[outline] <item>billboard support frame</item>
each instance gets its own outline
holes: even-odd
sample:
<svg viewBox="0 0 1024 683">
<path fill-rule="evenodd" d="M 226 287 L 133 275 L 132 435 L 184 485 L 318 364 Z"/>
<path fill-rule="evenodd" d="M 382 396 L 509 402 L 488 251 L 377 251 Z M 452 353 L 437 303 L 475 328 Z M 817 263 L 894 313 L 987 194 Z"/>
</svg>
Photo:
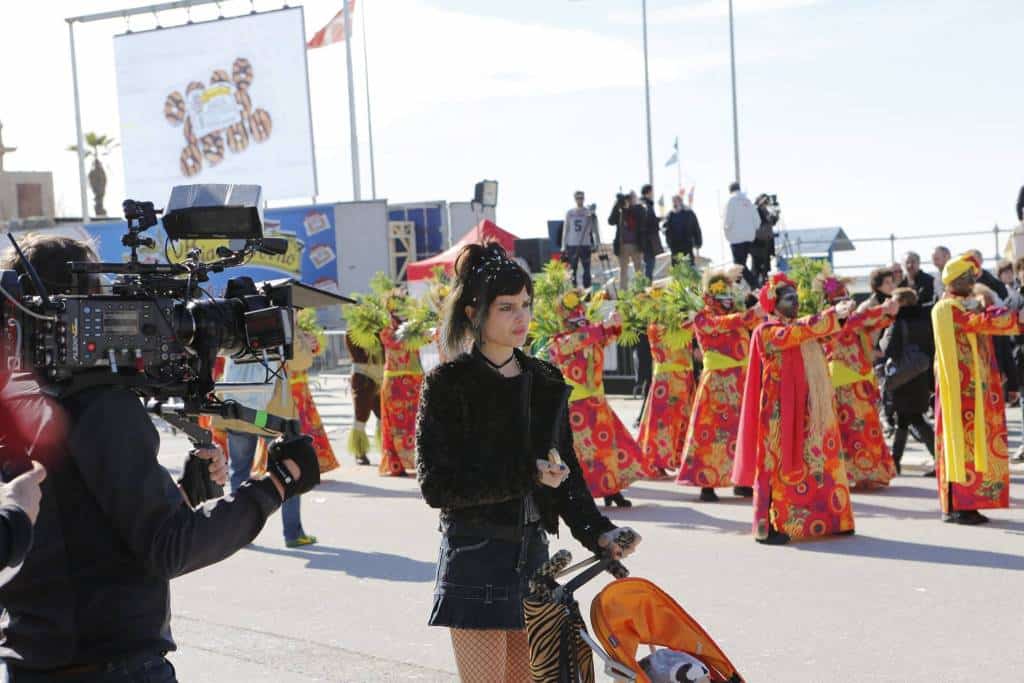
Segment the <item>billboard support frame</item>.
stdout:
<svg viewBox="0 0 1024 683">
<path fill-rule="evenodd" d="M 155 16 L 160 12 L 178 9 L 190 10 L 194 7 L 215 4 L 219 5 L 224 0 L 172 0 L 170 1 L 136 7 L 65 18 L 69 28 L 69 37 L 72 73 L 73 95 L 76 125 L 77 144 L 78 150 L 80 195 L 83 223 L 91 223 L 88 208 L 87 177 L 85 166 L 84 134 L 81 119 L 81 112 L 74 32 L 74 24 L 79 23 L 88 23 L 113 19 L 122 19 L 126 21 L 132 16 L 143 14 L 151 14 Z M 313 167 L 314 205 L 319 192 L 312 122 L 312 112 L 310 108 L 310 143 L 312 150 Z M 308 58 L 304 51 L 306 66 L 307 93 L 309 93 L 309 81 Z M 217 19 L 227 18 L 222 15 Z M 248 14 L 258 14 L 254 11 Z M 299 9 L 304 10 L 300 4 Z"/>
<path fill-rule="evenodd" d="M 79 170 L 80 197 L 83 223 L 91 222 L 88 209 L 87 178 L 85 167 L 84 137 L 81 120 L 81 112 L 74 33 L 74 23 L 87 23 L 118 18 L 126 19 L 131 16 L 141 14 L 155 14 L 160 11 L 176 9 L 192 9 L 190 7 L 217 3 L 221 0 L 178 0 L 139 7 L 64 18 L 68 22 L 75 113 Z"/>
</svg>

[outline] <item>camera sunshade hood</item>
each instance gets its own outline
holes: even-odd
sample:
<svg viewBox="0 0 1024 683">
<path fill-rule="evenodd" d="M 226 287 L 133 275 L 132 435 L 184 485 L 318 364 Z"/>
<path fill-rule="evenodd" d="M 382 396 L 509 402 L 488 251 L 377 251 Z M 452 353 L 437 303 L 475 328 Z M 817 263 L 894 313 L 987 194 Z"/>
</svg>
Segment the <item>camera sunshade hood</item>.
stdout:
<svg viewBox="0 0 1024 683">
<path fill-rule="evenodd" d="M 215 238 L 257 240 L 262 238 L 263 214 L 262 190 L 259 185 L 213 184 L 173 186 L 163 219 L 164 230 L 170 239 L 208 239 Z"/>
</svg>

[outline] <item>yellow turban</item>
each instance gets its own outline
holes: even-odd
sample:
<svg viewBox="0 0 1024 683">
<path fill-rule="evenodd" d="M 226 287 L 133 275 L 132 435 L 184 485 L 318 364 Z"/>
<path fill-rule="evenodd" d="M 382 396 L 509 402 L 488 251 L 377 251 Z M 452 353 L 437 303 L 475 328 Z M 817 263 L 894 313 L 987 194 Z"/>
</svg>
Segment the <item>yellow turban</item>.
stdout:
<svg viewBox="0 0 1024 683">
<path fill-rule="evenodd" d="M 981 274 L 981 264 L 977 258 L 973 253 L 967 252 L 955 259 L 952 259 L 946 263 L 943 269 L 941 278 L 944 285 L 948 285 L 971 269 L 976 276 Z"/>
</svg>

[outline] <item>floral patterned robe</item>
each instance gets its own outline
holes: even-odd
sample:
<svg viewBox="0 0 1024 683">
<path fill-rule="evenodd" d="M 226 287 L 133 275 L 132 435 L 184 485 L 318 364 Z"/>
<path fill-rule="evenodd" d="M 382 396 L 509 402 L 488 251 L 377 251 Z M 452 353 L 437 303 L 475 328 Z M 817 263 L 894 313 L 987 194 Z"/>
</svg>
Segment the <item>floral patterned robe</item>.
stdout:
<svg viewBox="0 0 1024 683">
<path fill-rule="evenodd" d="M 836 420 L 828 427 L 821 442 L 815 442 L 809 438 L 809 405 L 804 401 L 805 418 L 801 453 L 789 454 L 783 452 L 782 417 L 782 356 L 783 352 L 837 333 L 841 328 L 835 309 L 828 309 L 821 314 L 779 324 L 764 324 L 753 333 L 760 336 L 763 347 L 762 386 L 758 413 L 756 473 L 754 484 L 754 531 L 757 538 L 766 538 L 770 528 L 786 533 L 794 540 L 854 531 L 854 520 L 846 471 L 840 452 L 841 438 Z M 787 472 L 783 465 L 787 455 L 795 455 L 797 464 L 794 470 Z"/>
<path fill-rule="evenodd" d="M 742 393 L 749 349 L 750 331 L 763 320 L 753 309 L 729 314 L 715 303 L 714 308 L 707 306 L 698 313 L 694 321 L 694 330 L 704 356 L 705 365 L 699 381 L 684 443 L 681 469 L 676 480 L 677 484 L 712 488 L 732 486 L 731 476 L 735 455 Z M 723 367 L 712 369 L 714 354 L 720 354 Z"/>
<path fill-rule="evenodd" d="M 395 328 L 386 328 L 381 332 L 380 337 L 385 349 L 384 376 L 381 391 L 381 420 L 382 456 L 379 468 L 380 475 L 403 476 L 407 470 L 415 469 L 415 437 L 416 419 L 423 376 L 418 348 L 410 349 L 408 344 L 395 338 Z"/>
<path fill-rule="evenodd" d="M 639 446 L 615 413 L 605 398 L 603 384 L 604 348 L 615 341 L 621 332 L 621 326 L 607 323 L 589 324 L 557 335 L 551 340 L 551 358 L 562 372 L 566 381 L 573 390 L 569 404 L 569 417 L 574 436 L 574 444 L 590 493 L 596 497 L 613 495 L 643 476 L 643 458 Z"/>
<path fill-rule="evenodd" d="M 685 427 L 692 403 L 694 384 L 692 349 L 693 325 L 689 321 L 682 326 L 686 341 L 680 348 L 672 348 L 665 337 L 666 329 L 663 325 L 652 323 L 646 328 L 654 363 L 652 381 L 645 406 L 638 439 L 645 466 L 651 468 L 650 475 L 656 474 L 656 470 L 678 469 L 684 440 L 686 435 Z"/>
<path fill-rule="evenodd" d="M 936 469 L 939 494 L 942 512 L 947 514 L 956 511 L 1009 507 L 1009 471 L 1007 429 L 1001 378 L 990 335 L 1019 334 L 1016 314 L 1002 309 L 991 308 L 984 312 L 971 313 L 954 307 L 953 317 L 960 381 L 960 400 L 967 454 L 972 454 L 974 446 L 975 382 L 981 380 L 987 399 L 984 412 L 987 447 L 987 472 L 976 472 L 973 457 L 966 457 L 967 482 L 963 484 L 950 483 L 946 475 L 942 441 L 945 417 L 942 413 L 938 386 L 935 404 L 936 412 Z M 967 333 L 977 333 L 980 364 L 983 369 L 980 379 L 972 371 L 972 352 Z"/>
<path fill-rule="evenodd" d="M 884 437 L 878 410 L 880 395 L 872 364 L 872 340 L 875 334 L 892 324 L 892 319 L 876 306 L 850 315 L 840 333 L 823 340 L 835 389 L 836 405 L 842 444 L 842 451 L 850 486 L 854 488 L 869 488 L 888 485 L 896 473 L 891 453 Z"/>
</svg>

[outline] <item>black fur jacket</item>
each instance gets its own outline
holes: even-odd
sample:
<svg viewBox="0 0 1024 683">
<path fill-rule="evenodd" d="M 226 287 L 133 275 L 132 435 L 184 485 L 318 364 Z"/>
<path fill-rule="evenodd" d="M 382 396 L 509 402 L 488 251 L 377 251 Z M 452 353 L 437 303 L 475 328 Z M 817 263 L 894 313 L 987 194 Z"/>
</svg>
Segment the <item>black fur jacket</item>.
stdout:
<svg viewBox="0 0 1024 683">
<path fill-rule="evenodd" d="M 442 530 L 452 524 L 516 527 L 521 521 L 523 497 L 532 492 L 542 517 L 543 528 L 557 535 L 559 516 L 565 521 L 574 537 L 591 551 L 598 552 L 597 537 L 616 527 L 599 512 L 586 485 L 574 451 L 567 407 L 568 390 L 557 367 L 516 351 L 523 373 L 518 378 L 504 378 L 490 368 L 476 349 L 434 369 L 426 378 L 422 389 L 417 428 L 417 476 L 423 495 L 430 507 L 440 508 Z M 557 490 L 537 483 L 536 459 L 544 459 L 554 444 L 571 474 Z"/>
</svg>

